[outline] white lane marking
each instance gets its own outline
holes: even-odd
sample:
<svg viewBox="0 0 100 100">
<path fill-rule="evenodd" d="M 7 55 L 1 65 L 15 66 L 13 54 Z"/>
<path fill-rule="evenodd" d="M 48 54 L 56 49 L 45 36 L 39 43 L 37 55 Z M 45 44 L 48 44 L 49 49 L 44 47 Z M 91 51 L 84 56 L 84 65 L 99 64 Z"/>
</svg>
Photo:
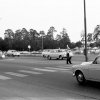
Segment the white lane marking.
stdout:
<svg viewBox="0 0 100 100">
<path fill-rule="evenodd" d="M 63 65 L 65 66 L 59 65 L 61 66 L 55 66 L 58 67 L 62 67 L 60 68 L 64 67 L 63 68 L 67 66 Z"/>
<path fill-rule="evenodd" d="M 25 70 L 19 70 L 19 72 L 27 73 L 32 74 L 43 74 L 43 73 L 31 71 Z"/>
<path fill-rule="evenodd" d="M 44 69 L 40 68 L 34 68 L 33 70 L 43 71 L 52 72 L 56 72 L 56 70 L 46 69 L 42 68 Z"/>
<path fill-rule="evenodd" d="M 11 75 L 19 77 L 25 77 L 29 75 L 20 74 L 20 73 L 9 72 L 5 72 L 5 74 Z"/>
<path fill-rule="evenodd" d="M 12 61 L 16 59 L 3 59 L 1 60 L 0 61 Z"/>
<path fill-rule="evenodd" d="M 0 75 L 0 79 L 3 80 L 12 79 L 9 77 L 5 77 L 7 76 Z"/>
<path fill-rule="evenodd" d="M 66 67 L 68 66 L 55 66 L 58 68 L 71 68 L 71 66 Z"/>
<path fill-rule="evenodd" d="M 16 60 L 14 59 L 3 59 L 7 61 L 12 60 Z"/>
<path fill-rule="evenodd" d="M 50 69 L 54 70 L 52 69 L 57 70 L 63 70 L 66 71 L 64 70 L 68 71 L 71 69 L 60 68 L 50 67 L 45 67 L 45 68 Z"/>
</svg>

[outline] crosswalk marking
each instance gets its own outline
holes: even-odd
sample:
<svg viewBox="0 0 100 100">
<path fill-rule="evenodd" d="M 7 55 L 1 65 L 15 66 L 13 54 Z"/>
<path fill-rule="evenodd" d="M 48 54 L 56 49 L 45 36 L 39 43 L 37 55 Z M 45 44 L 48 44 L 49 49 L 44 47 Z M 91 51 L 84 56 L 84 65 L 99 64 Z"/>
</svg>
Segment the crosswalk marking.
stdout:
<svg viewBox="0 0 100 100">
<path fill-rule="evenodd" d="M 52 72 L 56 72 L 56 70 L 54 70 L 43 68 L 33 68 L 33 70 L 43 71 Z"/>
<path fill-rule="evenodd" d="M 43 73 L 31 71 L 25 70 L 19 70 L 19 72 L 27 73 L 32 74 L 43 74 Z"/>
<path fill-rule="evenodd" d="M 57 70 L 63 70 L 66 71 L 64 70 L 68 71 L 71 69 L 60 68 L 50 67 L 45 67 L 45 68 L 50 69 L 54 70 L 52 69 Z"/>
<path fill-rule="evenodd" d="M 5 77 L 7 76 L 0 75 L 0 79 L 3 80 L 7 80 L 12 78 L 9 77 Z"/>
<path fill-rule="evenodd" d="M 71 67 L 70 65 L 69 67 L 63 66 L 55 66 L 58 68 L 65 68 L 70 69 Z"/>
<path fill-rule="evenodd" d="M 19 77 L 25 77 L 29 75 L 20 74 L 20 73 L 9 72 L 5 72 L 5 74 L 11 75 Z"/>
<path fill-rule="evenodd" d="M 55 67 L 50 67 L 38 68 L 34 67 L 36 68 L 32 68 L 28 70 L 21 69 L 23 70 L 17 70 L 17 72 L 5 72 L 3 73 L 7 75 L 2 76 L 4 75 L 0 75 L 0 80 L 5 80 L 12 79 L 12 77 L 7 76 L 9 77 L 5 77 L 8 75 L 20 77 L 25 77 L 30 75 L 28 74 L 34 74 L 38 75 L 41 74 L 45 74 L 41 72 L 61 72 L 59 71 L 63 72 L 67 72 L 66 71 L 70 72 L 70 68 L 68 68 L 62 67 L 64 68 L 58 67 L 59 68 Z"/>
</svg>

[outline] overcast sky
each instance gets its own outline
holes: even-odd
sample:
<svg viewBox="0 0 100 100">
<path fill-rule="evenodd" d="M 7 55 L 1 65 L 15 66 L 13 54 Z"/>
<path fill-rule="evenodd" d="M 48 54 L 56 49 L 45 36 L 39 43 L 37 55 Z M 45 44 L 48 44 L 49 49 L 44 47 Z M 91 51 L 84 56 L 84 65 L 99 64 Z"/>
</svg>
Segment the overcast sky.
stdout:
<svg viewBox="0 0 100 100">
<path fill-rule="evenodd" d="M 84 29 L 83 4 L 83 0 L 0 0 L 0 36 L 4 37 L 4 33 L 6 29 L 11 29 L 14 31 L 18 29 L 26 28 L 28 30 L 32 28 L 37 30 L 38 32 L 42 30 L 44 30 L 47 34 L 47 32 L 50 27 L 50 26 L 54 26 L 57 31 L 55 34 L 57 34 L 61 32 L 63 28 L 66 28 L 69 36 L 72 42 L 75 42 L 80 40 L 80 35 L 81 33 Z M 89 33 L 93 32 L 94 28 L 96 27 L 96 25 L 100 24 L 100 0 L 86 0 L 87 21 L 87 33 Z"/>
</svg>

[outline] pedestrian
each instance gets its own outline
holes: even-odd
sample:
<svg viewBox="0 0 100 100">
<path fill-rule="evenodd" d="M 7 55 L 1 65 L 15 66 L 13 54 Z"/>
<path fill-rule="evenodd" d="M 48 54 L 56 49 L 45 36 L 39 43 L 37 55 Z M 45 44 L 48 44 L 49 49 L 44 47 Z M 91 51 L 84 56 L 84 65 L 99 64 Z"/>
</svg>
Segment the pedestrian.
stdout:
<svg viewBox="0 0 100 100">
<path fill-rule="evenodd" d="M 66 56 L 67 57 L 66 61 L 67 59 L 66 63 L 69 64 L 70 63 L 71 65 L 70 58 L 69 52 L 68 50 Z"/>
<path fill-rule="evenodd" d="M 73 53 L 70 49 L 69 54 L 70 58 L 69 58 L 72 65 L 71 59 L 72 61 Z"/>
<path fill-rule="evenodd" d="M 67 51 L 67 64 L 72 64 L 71 60 L 73 55 L 74 54 L 70 51 Z"/>
</svg>

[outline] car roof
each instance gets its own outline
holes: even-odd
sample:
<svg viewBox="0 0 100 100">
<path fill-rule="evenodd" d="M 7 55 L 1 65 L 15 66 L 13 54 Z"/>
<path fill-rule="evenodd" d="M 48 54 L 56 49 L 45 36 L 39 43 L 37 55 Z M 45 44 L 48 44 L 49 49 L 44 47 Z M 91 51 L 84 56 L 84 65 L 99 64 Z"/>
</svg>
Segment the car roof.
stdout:
<svg viewBox="0 0 100 100">
<path fill-rule="evenodd" d="M 17 51 L 15 50 L 7 50 L 10 51 Z"/>
</svg>

